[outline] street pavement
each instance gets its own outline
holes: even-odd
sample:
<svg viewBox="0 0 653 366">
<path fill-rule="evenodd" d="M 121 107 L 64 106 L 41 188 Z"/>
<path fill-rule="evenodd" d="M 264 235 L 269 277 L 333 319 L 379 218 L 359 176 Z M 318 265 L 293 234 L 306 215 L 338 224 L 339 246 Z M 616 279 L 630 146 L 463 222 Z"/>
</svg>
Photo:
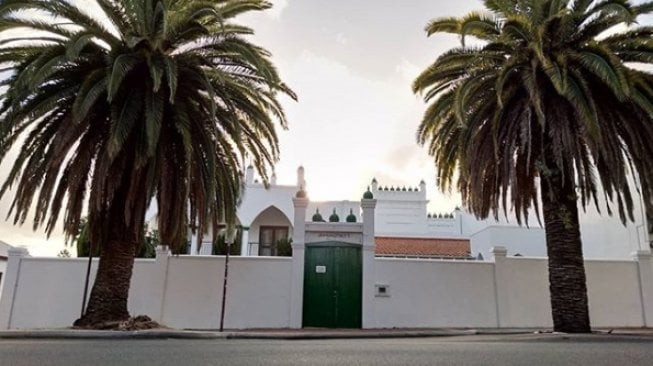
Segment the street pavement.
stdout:
<svg viewBox="0 0 653 366">
<path fill-rule="evenodd" d="M 513 334 L 495 335 L 472 335 L 413 338 L 331 339 L 298 340 L 266 339 L 10 339 L 0 340 L 0 365 L 22 366 L 129 365 L 145 366 L 210 365 L 379 365 L 478 365 L 491 366 L 518 365 L 539 366 L 564 365 L 621 366 L 653 364 L 653 336 L 614 335 Z"/>
</svg>

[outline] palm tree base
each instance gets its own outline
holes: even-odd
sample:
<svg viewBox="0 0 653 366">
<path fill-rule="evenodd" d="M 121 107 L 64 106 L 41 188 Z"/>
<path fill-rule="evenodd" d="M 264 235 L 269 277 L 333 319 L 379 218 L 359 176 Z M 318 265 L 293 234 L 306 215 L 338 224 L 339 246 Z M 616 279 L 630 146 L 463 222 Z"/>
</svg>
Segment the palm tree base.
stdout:
<svg viewBox="0 0 653 366">
<path fill-rule="evenodd" d="M 119 328 L 121 323 L 127 322 L 131 318 L 128 316 L 125 318 L 113 320 L 106 320 L 106 316 L 100 317 L 94 317 L 85 315 L 74 322 L 73 325 L 74 328 L 91 329 L 115 329 Z"/>
<path fill-rule="evenodd" d="M 93 322 L 86 324 L 86 323 L 90 318 L 83 317 L 74 322 L 74 328 L 104 330 L 122 330 L 126 331 L 141 330 L 161 328 L 164 327 L 154 321 L 149 317 L 144 315 L 140 315 L 135 317 L 131 317 L 125 320 L 116 321 Z"/>
<path fill-rule="evenodd" d="M 112 240 L 103 249 L 100 258 L 96 277 L 84 315 L 74 322 L 74 326 L 90 328 L 104 327 L 109 323 L 117 323 L 126 321 L 130 319 L 127 305 L 131 279 L 133 268 L 136 243 L 128 240 L 128 234 L 117 240 Z M 115 230 L 111 235 L 120 236 Z M 115 225 L 115 229 L 121 225 Z M 126 229 L 124 226 L 118 229 Z"/>
</svg>

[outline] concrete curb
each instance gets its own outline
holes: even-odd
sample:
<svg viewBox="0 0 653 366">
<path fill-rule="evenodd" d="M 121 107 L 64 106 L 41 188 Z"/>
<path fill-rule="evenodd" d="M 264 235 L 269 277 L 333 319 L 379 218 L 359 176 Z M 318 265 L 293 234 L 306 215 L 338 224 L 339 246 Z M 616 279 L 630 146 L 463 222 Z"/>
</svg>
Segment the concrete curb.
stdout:
<svg viewBox="0 0 653 366">
<path fill-rule="evenodd" d="M 14 330 L 0 331 L 0 340 L 17 339 L 133 339 L 203 339 L 207 340 L 218 339 L 303 340 L 336 339 L 360 339 L 403 338 L 451 337 L 472 336 L 497 336 L 532 335 L 538 337 L 574 338 L 581 337 L 597 338 L 602 336 L 641 337 L 653 339 L 653 332 L 649 329 L 629 329 L 609 331 L 597 330 L 592 334 L 577 335 L 558 333 L 540 329 L 532 329 L 517 328 L 513 329 L 391 329 L 369 330 L 328 330 L 320 329 L 228 331 L 170 330 L 163 329 L 132 331 L 114 331 L 67 329 Z"/>
<path fill-rule="evenodd" d="M 20 330 L 0 331 L 0 339 L 269 339 L 290 340 L 335 339 L 411 338 L 430 337 L 445 337 L 475 335 L 491 335 L 532 334 L 534 330 L 487 330 L 469 329 L 451 330 L 447 329 L 431 330 L 304 330 L 275 330 L 253 331 L 229 331 L 225 332 L 211 331 L 177 330 L 110 331 L 69 329 L 58 329 L 54 330 Z"/>
<path fill-rule="evenodd" d="M 295 340 L 341 339 L 364 339 L 387 338 L 414 338 L 437 337 L 462 336 L 476 334 L 472 331 L 460 331 L 458 332 L 446 331 L 362 331 L 358 332 L 346 331 L 341 332 L 335 331 L 309 331 L 305 332 L 235 332 L 228 334 L 227 339 L 272 339 Z"/>
<path fill-rule="evenodd" d="M 22 330 L 18 331 L 4 331 L 0 332 L 0 339 L 227 339 L 227 333 L 211 332 L 169 331 L 155 330 L 133 331 L 107 331 L 85 330 Z"/>
</svg>

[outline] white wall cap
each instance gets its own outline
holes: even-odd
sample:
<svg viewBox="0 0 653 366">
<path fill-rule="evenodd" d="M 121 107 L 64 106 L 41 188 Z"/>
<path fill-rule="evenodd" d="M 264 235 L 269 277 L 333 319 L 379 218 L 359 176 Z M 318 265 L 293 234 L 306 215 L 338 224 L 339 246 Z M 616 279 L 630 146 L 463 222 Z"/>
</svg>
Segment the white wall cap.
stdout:
<svg viewBox="0 0 653 366">
<path fill-rule="evenodd" d="M 630 254 L 632 258 L 637 260 L 642 259 L 646 260 L 651 258 L 651 252 L 648 250 L 638 250 Z"/>
<path fill-rule="evenodd" d="M 8 257 L 20 257 L 29 256 L 29 251 L 24 247 L 13 247 L 8 249 L 7 254 Z"/>
<path fill-rule="evenodd" d="M 503 257 L 507 256 L 507 248 L 503 246 L 494 246 L 490 248 L 490 253 L 491 253 L 496 257 Z"/>
</svg>

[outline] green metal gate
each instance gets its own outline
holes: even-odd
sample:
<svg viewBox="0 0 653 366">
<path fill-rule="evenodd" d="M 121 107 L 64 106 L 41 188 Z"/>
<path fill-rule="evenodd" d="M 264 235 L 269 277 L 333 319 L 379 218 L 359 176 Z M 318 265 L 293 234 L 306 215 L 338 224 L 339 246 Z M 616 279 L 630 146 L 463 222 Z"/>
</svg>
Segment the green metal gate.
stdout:
<svg viewBox="0 0 653 366">
<path fill-rule="evenodd" d="M 340 242 L 306 243 L 304 278 L 303 313 L 303 327 L 352 328 L 360 328 L 362 315 L 362 266 L 361 245 Z"/>
</svg>

